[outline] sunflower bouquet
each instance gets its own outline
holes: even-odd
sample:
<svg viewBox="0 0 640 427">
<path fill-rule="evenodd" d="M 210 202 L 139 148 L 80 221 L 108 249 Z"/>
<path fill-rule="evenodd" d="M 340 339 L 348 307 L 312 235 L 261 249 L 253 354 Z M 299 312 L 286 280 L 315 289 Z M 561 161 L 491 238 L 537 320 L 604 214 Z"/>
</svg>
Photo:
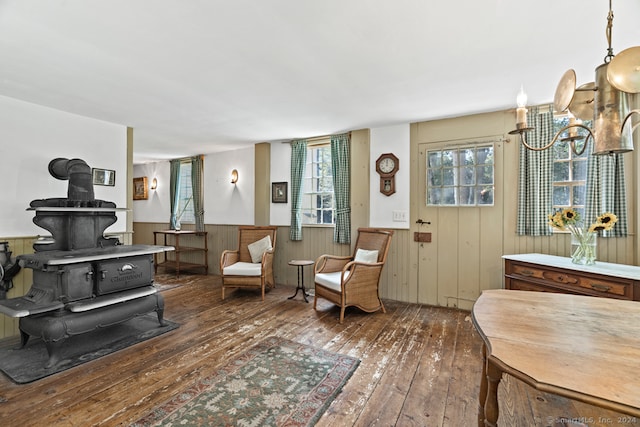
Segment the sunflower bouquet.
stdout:
<svg viewBox="0 0 640 427">
<path fill-rule="evenodd" d="M 565 208 L 548 215 L 550 226 L 561 231 L 570 231 L 572 235 L 572 246 L 574 246 L 572 253 L 572 262 L 579 264 L 594 264 L 596 256 L 595 252 L 597 232 L 612 229 L 617 221 L 617 216 L 612 213 L 604 213 L 597 217 L 596 221 L 586 227 L 580 217 L 580 215 L 576 210 L 569 208 Z"/>
</svg>

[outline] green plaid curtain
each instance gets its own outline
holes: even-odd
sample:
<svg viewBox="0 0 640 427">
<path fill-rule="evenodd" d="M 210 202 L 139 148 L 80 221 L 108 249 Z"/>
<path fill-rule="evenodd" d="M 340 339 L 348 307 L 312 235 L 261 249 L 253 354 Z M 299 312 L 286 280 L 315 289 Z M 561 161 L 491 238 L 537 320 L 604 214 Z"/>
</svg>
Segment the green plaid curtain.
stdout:
<svg viewBox="0 0 640 427">
<path fill-rule="evenodd" d="M 548 214 L 552 213 L 553 150 L 534 151 L 526 148 L 523 144 L 519 144 L 520 148 L 518 192 L 517 225 L 517 234 L 522 235 L 538 236 L 551 235 L 552 231 L 548 225 Z M 546 145 L 553 139 L 553 105 L 539 107 L 530 107 L 527 116 L 527 121 L 534 130 L 526 134 L 527 143 L 534 147 L 541 147 Z"/>
<path fill-rule="evenodd" d="M 200 232 L 204 231 L 204 208 L 203 210 L 204 203 L 203 180 L 203 155 L 199 155 L 191 158 L 191 166 L 192 192 L 195 222 L 195 227 L 196 231 Z"/>
<path fill-rule="evenodd" d="M 290 238 L 293 242 L 302 240 L 302 216 L 301 212 L 303 183 L 307 153 L 307 143 L 305 139 L 291 142 L 291 215 Z"/>
<path fill-rule="evenodd" d="M 623 237 L 628 235 L 626 192 L 626 186 L 624 176 L 624 154 L 614 154 L 612 155 L 590 155 L 588 159 L 587 176 L 587 191 L 584 224 L 589 225 L 601 214 L 607 212 L 613 213 L 618 217 L 618 221 L 612 230 L 600 232 L 602 237 Z M 586 148 L 591 151 L 591 147 Z"/>
<path fill-rule="evenodd" d="M 174 230 L 176 228 L 177 218 L 177 212 L 179 203 L 179 199 L 180 175 L 180 159 L 175 159 L 170 161 L 170 209 L 171 213 L 170 218 L 170 229 Z"/>
<path fill-rule="evenodd" d="M 333 181 L 335 208 L 335 218 L 334 239 L 335 243 L 350 244 L 350 232 L 351 228 L 350 215 L 350 159 L 349 134 L 331 135 L 332 177 Z"/>
</svg>

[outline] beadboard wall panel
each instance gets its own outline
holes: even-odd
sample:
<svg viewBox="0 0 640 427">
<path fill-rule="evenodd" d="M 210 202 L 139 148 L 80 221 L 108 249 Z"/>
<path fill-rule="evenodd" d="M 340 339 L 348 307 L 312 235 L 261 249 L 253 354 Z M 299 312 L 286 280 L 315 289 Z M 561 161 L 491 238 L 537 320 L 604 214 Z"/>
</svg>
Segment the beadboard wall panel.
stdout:
<svg viewBox="0 0 640 427">
<path fill-rule="evenodd" d="M 315 261 L 321 254 L 331 254 L 344 256 L 352 254 L 351 245 L 337 244 L 333 242 L 333 227 L 304 227 L 302 241 L 290 241 L 289 236 L 289 227 L 282 226 L 277 229 L 276 249 L 274 271 L 276 283 L 292 286 L 297 285 L 297 268 L 288 265 L 288 261 L 294 259 L 307 259 Z M 388 255 L 387 262 L 383 271 L 380 284 L 380 296 L 384 298 L 408 302 L 415 298 L 416 290 L 409 288 L 409 245 L 414 243 L 409 240 L 410 234 L 408 230 L 395 230 Z M 208 258 L 210 274 L 220 275 L 219 260 L 224 249 L 237 249 L 237 225 L 206 225 L 205 229 L 208 233 Z M 135 222 L 134 227 L 134 244 L 153 244 L 153 231 L 167 230 L 167 223 L 153 223 Z M 313 267 L 303 268 L 305 287 L 312 288 L 313 280 Z M 189 261 L 186 253 L 183 260 Z M 200 262 L 197 258 L 191 261 Z M 188 225 L 183 229 L 189 229 Z"/>
</svg>

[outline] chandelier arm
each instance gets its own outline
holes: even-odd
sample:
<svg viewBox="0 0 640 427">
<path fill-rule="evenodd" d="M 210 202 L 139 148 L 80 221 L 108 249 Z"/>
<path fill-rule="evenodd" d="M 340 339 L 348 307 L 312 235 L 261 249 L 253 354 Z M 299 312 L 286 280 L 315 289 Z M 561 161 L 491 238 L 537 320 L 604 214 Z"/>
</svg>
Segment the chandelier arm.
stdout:
<svg viewBox="0 0 640 427">
<path fill-rule="evenodd" d="M 540 147 L 534 147 L 530 145 L 526 142 L 525 132 L 521 132 L 520 135 L 522 144 L 528 149 L 534 151 L 543 151 L 551 147 L 555 142 L 556 138 L 548 144 L 546 146 Z"/>
<path fill-rule="evenodd" d="M 527 148 L 532 151 L 543 151 L 551 147 L 555 141 L 555 139 L 548 144 L 543 147 L 534 147 L 528 144 L 527 143 L 527 138 L 525 138 L 525 136 L 526 132 L 519 132 L 520 134 L 520 142 Z"/>
<path fill-rule="evenodd" d="M 640 115 L 640 109 L 634 109 L 630 111 L 624 119 L 621 126 L 621 132 L 624 127 L 627 121 L 630 120 L 630 119 L 633 114 L 637 114 Z M 634 131 L 637 126 L 640 125 L 640 123 L 636 124 L 638 125 L 632 127 L 632 131 Z"/>
<path fill-rule="evenodd" d="M 567 125 L 556 134 L 559 135 L 566 130 L 573 127 L 585 129 L 589 134 L 585 137 L 569 137 L 570 145 L 573 152 L 577 157 L 583 154 L 587 146 L 588 141 L 591 136 L 595 142 L 595 137 L 590 128 L 582 124 L 578 123 Z M 580 139 L 585 138 L 585 140 L 582 146 L 582 149 L 578 151 L 576 148 L 576 140 Z"/>
</svg>

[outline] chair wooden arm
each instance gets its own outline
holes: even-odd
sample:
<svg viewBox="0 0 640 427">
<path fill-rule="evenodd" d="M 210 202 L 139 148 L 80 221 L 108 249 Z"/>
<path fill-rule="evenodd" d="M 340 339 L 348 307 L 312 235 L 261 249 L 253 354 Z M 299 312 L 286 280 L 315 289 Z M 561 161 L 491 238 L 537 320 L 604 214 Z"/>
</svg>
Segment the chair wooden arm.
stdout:
<svg viewBox="0 0 640 427">
<path fill-rule="evenodd" d="M 316 261 L 315 265 L 315 269 L 314 273 L 327 273 L 340 271 L 344 269 L 345 265 L 353 260 L 353 256 L 344 256 L 326 255 L 326 254 L 320 256 Z"/>
</svg>

